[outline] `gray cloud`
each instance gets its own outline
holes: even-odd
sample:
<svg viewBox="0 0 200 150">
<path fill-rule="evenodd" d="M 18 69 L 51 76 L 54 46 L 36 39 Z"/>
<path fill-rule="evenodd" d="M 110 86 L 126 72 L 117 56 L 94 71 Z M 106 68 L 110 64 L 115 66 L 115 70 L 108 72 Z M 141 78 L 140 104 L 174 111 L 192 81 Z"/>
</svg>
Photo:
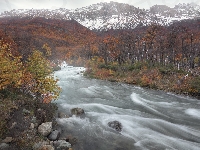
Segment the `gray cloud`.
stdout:
<svg viewBox="0 0 200 150">
<path fill-rule="evenodd" d="M 12 9 L 32 9 L 30 8 L 39 9 L 51 9 L 62 8 L 73 9 L 82 7 L 97 3 L 102 2 L 108 2 L 111 0 L 0 0 L 0 12 L 4 11 L 8 11 Z M 163 5 L 167 5 L 171 7 L 179 3 L 189 3 L 194 2 L 198 4 L 200 3 L 199 0 L 112 0 L 114 1 L 122 3 L 127 3 L 133 5 L 137 7 L 144 8 L 148 8 L 156 4 Z"/>
</svg>

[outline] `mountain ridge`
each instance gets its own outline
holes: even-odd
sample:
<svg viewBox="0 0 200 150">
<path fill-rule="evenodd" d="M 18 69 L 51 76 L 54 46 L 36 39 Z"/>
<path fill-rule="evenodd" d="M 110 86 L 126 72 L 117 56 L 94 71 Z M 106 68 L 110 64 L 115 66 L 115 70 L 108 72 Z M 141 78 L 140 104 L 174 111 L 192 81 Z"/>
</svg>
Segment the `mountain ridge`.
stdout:
<svg viewBox="0 0 200 150">
<path fill-rule="evenodd" d="M 74 9 L 69 10 L 69 9 L 62 8 L 53 10 L 45 9 L 22 9 L 16 10 L 6 11 L 0 14 L 0 17 L 28 17 L 32 18 L 37 17 L 42 17 L 54 19 L 75 20 L 84 26 L 92 30 L 97 30 L 120 29 L 133 29 L 138 26 L 146 26 L 155 23 L 162 25 L 169 25 L 176 21 L 187 19 L 195 19 L 200 18 L 200 6 L 194 3 L 186 4 L 180 4 L 176 5 L 172 8 L 165 5 L 155 5 L 147 9 L 143 9 L 137 8 L 131 5 L 122 3 L 114 2 L 111 1 L 110 3 L 103 2 L 80 8 Z"/>
</svg>

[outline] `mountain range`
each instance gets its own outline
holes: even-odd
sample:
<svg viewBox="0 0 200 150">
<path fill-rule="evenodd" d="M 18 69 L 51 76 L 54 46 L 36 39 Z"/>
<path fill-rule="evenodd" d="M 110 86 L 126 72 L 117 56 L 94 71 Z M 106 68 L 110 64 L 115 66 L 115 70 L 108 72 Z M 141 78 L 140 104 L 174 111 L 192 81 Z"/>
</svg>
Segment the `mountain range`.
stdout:
<svg viewBox="0 0 200 150">
<path fill-rule="evenodd" d="M 71 10 L 63 8 L 53 10 L 43 9 L 22 9 L 16 10 L 6 11 L 0 14 L 0 18 L 9 17 L 18 17 L 20 18 L 25 17 L 31 18 L 42 17 L 54 19 L 69 20 L 75 20 L 84 26 L 92 30 L 98 30 L 103 31 L 101 30 L 116 29 L 133 29 L 139 26 L 146 26 L 155 23 L 162 25 L 169 25 L 175 22 L 188 19 L 196 19 L 200 18 L 200 6 L 194 3 L 186 4 L 179 4 L 172 8 L 165 5 L 155 5 L 148 9 L 140 9 L 128 4 L 114 2 L 106 3 L 101 3 L 95 4 L 85 7 L 75 9 Z"/>
</svg>

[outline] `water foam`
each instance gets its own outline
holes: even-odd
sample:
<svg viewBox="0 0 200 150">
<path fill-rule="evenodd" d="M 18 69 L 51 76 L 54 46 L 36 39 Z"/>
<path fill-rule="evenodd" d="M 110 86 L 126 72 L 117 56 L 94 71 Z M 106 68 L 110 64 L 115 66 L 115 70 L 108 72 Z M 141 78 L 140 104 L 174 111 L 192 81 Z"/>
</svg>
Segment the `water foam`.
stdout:
<svg viewBox="0 0 200 150">
<path fill-rule="evenodd" d="M 186 114 L 198 119 L 200 119 L 200 109 L 196 109 L 190 108 L 186 110 L 185 111 Z"/>
</svg>

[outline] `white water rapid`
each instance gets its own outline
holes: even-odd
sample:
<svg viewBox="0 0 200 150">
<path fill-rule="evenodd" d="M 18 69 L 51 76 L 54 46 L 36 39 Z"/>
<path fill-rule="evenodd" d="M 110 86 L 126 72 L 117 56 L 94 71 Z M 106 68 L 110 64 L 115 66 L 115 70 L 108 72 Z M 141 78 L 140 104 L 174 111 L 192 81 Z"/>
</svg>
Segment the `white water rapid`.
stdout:
<svg viewBox="0 0 200 150">
<path fill-rule="evenodd" d="M 73 116 L 71 118 L 61 119 L 57 119 L 58 124 L 62 129 L 61 137 L 65 137 L 71 134 L 79 140 L 75 148 L 77 150 L 200 150 L 200 100 L 189 97 L 176 95 L 169 93 L 141 88 L 130 85 L 93 79 L 88 79 L 82 76 L 80 72 L 84 70 L 84 68 L 67 66 L 62 68 L 62 70 L 55 72 L 55 76 L 60 79 L 58 84 L 62 87 L 62 92 L 60 98 L 55 102 L 58 104 L 59 110 L 67 114 L 70 114 L 70 109 L 78 107 L 84 109 L 85 113 L 85 118 L 81 118 Z M 108 122 L 117 120 L 122 124 L 122 131 L 118 132 L 108 126 Z"/>
</svg>

